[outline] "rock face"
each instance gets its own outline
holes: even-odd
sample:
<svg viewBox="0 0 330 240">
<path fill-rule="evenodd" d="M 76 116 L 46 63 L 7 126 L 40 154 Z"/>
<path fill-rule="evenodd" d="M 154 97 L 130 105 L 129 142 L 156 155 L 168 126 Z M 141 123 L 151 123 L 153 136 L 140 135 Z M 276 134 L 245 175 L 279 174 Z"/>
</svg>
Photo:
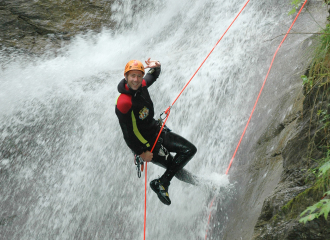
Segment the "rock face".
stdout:
<svg viewBox="0 0 330 240">
<path fill-rule="evenodd" d="M 292 85 L 291 90 L 283 89 L 281 98 L 275 100 L 272 104 L 272 118 L 266 121 L 265 128 L 259 132 L 250 130 L 252 136 L 246 137 L 252 142 L 251 147 L 242 148 L 238 154 L 231 176 L 232 182 L 236 182 L 236 198 L 227 206 L 221 206 L 223 211 L 217 211 L 217 215 L 228 215 L 228 220 L 222 225 L 225 225 L 221 238 L 217 238 L 216 233 L 212 237 L 216 239 L 233 239 L 237 240 L 266 239 L 329 239 L 330 222 L 325 220 L 323 216 L 307 224 L 299 223 L 300 215 L 307 207 L 312 205 L 321 199 L 325 190 L 319 186 L 312 171 L 317 165 L 317 161 L 324 156 L 324 151 L 316 146 L 329 146 L 329 134 L 320 130 L 321 127 L 318 114 L 318 109 L 329 109 L 329 91 L 328 87 L 315 86 L 313 91 L 303 91 L 300 76 L 307 73 L 303 70 L 293 74 L 287 79 L 285 75 L 275 76 L 283 81 L 290 81 L 299 80 L 297 85 Z M 308 46 L 316 45 L 315 38 L 306 39 L 299 46 L 294 48 L 295 53 L 303 52 L 308 55 Z M 317 13 L 324 1 L 314 1 L 315 5 L 310 5 L 308 10 L 312 16 L 321 16 Z M 277 73 L 285 72 L 286 65 L 282 61 Z M 259 109 L 261 117 L 258 123 L 267 117 L 267 113 Z M 291 62 L 297 62 L 303 59 L 303 55 L 297 55 Z M 302 68 L 306 69 L 311 59 L 306 59 Z M 328 14 L 323 14 L 322 17 L 325 21 Z M 272 71 L 276 72 L 276 67 L 275 64 Z M 282 59 L 289 59 L 289 54 Z M 310 52 L 314 56 L 314 49 Z M 279 53 L 286 51 L 282 49 Z"/>
<path fill-rule="evenodd" d="M 0 49 L 11 48 L 22 49 L 32 53 L 41 53 L 46 47 L 59 47 L 73 36 L 78 33 L 89 31 L 99 31 L 103 27 L 111 27 L 112 25 L 110 18 L 111 8 L 112 1 L 98 0 L 83 0 L 75 1 L 53 0 L 0 0 Z"/>
<path fill-rule="evenodd" d="M 325 154 L 324 149 L 317 146 L 330 146 L 330 137 L 327 131 L 322 130 L 322 124 L 319 120 L 318 109 L 326 109 L 329 113 L 330 90 L 328 85 L 316 85 L 308 94 L 298 87 L 295 91 L 296 98 L 291 111 L 281 122 L 275 120 L 268 125 L 267 130 L 260 138 L 254 154 L 255 158 L 246 166 L 237 167 L 234 178 L 237 182 L 237 202 L 231 208 L 228 225 L 221 239 L 271 240 L 320 239 L 325 240 L 330 238 L 330 221 L 325 220 L 323 216 L 305 224 L 299 223 L 300 215 L 305 209 L 319 201 L 327 190 L 319 184 L 312 170 L 318 166 L 318 162 Z M 288 103 L 293 100 L 283 98 L 278 111 L 288 108 Z M 249 231 L 254 228 L 253 234 Z M 259 209 L 262 204 L 261 213 Z M 250 176 L 247 180 L 245 176 Z M 257 217 L 257 221 L 253 220 Z"/>
<path fill-rule="evenodd" d="M 254 160 L 246 166 L 241 166 L 235 171 L 237 181 L 243 183 L 237 190 L 242 194 L 236 198 L 244 198 L 240 203 L 236 219 L 230 219 L 229 230 L 223 232 L 223 239 L 325 239 L 330 239 L 330 222 L 321 217 L 305 225 L 298 222 L 300 213 L 322 197 L 324 191 L 313 187 L 316 178 L 306 169 L 315 167 L 317 163 L 310 159 L 318 159 L 323 156 L 322 150 L 312 147 L 325 143 L 329 145 L 329 136 L 319 130 L 321 126 L 317 123 L 318 117 L 316 109 L 325 108 L 330 101 L 330 94 L 324 94 L 322 98 L 315 101 L 315 97 L 319 91 L 327 93 L 327 86 L 316 87 L 313 91 L 303 94 L 300 86 L 293 91 L 294 99 L 287 93 L 278 106 L 277 113 L 287 109 L 291 109 L 282 121 L 277 120 L 270 123 L 265 133 L 259 138 Z M 23 50 L 32 54 L 42 53 L 46 48 L 56 48 L 61 46 L 77 34 L 89 31 L 100 31 L 102 27 L 110 28 L 114 25 L 110 17 L 112 1 L 100 0 L 79 0 L 75 1 L 53 0 L 0 0 L 0 51 L 12 48 Z M 245 219 L 245 230 L 235 228 Z M 242 172 L 250 174 L 248 179 L 239 179 Z M 10 222 L 11 218 L 0 220 L 0 225 Z M 230 213 L 235 216 L 235 210 Z M 261 210 L 256 206 L 263 206 Z M 232 232 L 237 229 L 237 234 Z M 252 238 L 250 232 L 254 232 Z"/>
<path fill-rule="evenodd" d="M 295 127 L 298 131 L 288 142 L 282 150 L 283 164 L 283 173 L 281 174 L 280 181 L 272 194 L 265 201 L 263 205 L 261 214 L 255 227 L 255 232 L 254 239 L 314 239 L 330 239 L 330 221 L 326 221 L 323 216 L 305 224 L 299 223 L 300 215 L 307 207 L 312 205 L 320 200 L 323 196 L 325 188 L 317 186 L 315 176 L 309 169 L 317 168 L 317 160 L 321 159 L 324 155 L 320 146 L 329 146 L 329 136 L 328 132 L 323 130 L 317 109 L 325 109 L 329 112 L 329 103 L 330 99 L 328 86 L 318 84 L 312 90 L 305 94 L 302 107 L 302 111 L 295 123 Z"/>
</svg>

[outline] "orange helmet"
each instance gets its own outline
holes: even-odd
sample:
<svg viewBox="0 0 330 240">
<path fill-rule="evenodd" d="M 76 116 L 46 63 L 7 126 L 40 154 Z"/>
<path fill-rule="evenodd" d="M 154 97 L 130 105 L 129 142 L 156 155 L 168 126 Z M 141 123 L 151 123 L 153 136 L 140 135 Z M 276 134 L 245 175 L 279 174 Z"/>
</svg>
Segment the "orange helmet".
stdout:
<svg viewBox="0 0 330 240">
<path fill-rule="evenodd" d="M 128 62 L 125 67 L 124 75 L 129 71 L 134 70 L 138 70 L 143 72 L 144 75 L 145 72 L 144 67 L 142 63 L 143 62 L 141 62 L 137 60 L 132 60 Z"/>
</svg>

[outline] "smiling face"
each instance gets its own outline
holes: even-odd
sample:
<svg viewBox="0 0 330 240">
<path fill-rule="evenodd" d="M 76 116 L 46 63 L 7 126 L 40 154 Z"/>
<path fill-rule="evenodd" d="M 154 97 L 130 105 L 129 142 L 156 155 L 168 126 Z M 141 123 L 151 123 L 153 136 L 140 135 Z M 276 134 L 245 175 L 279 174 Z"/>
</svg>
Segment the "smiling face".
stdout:
<svg viewBox="0 0 330 240">
<path fill-rule="evenodd" d="M 136 90 L 141 86 L 143 78 L 143 72 L 138 70 L 132 70 L 127 73 L 125 78 L 127 82 L 127 83 L 131 89 Z"/>
</svg>

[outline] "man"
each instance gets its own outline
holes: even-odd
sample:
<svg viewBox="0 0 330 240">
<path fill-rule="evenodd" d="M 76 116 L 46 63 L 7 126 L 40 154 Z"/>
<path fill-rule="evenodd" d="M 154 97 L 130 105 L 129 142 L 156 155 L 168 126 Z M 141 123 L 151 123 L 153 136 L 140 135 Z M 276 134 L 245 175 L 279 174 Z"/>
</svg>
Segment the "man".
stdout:
<svg viewBox="0 0 330 240">
<path fill-rule="evenodd" d="M 168 189 L 171 180 L 174 176 L 183 181 L 193 184 L 197 184 L 197 178 L 183 168 L 194 155 L 197 150 L 194 145 L 182 137 L 172 132 L 167 127 L 163 130 L 152 154 L 150 151 L 160 130 L 160 125 L 158 121 L 154 119 L 154 110 L 153 103 L 149 94 L 148 89 L 157 79 L 161 71 L 161 65 L 159 61 L 153 61 L 149 59 L 144 62 L 148 65 L 145 67 L 139 60 L 131 60 L 126 64 L 124 74 L 125 78 L 120 81 L 118 88 L 120 95 L 117 100 L 115 111 L 117 116 L 126 142 L 128 146 L 135 154 L 140 156 L 146 162 L 151 162 L 167 169 L 161 177 L 150 182 L 150 186 L 157 195 L 161 202 L 167 205 L 172 204 L 168 193 Z M 150 68 L 149 72 L 144 76 L 145 72 L 145 68 Z M 173 152 L 177 154 L 174 157 L 168 152 Z"/>
</svg>

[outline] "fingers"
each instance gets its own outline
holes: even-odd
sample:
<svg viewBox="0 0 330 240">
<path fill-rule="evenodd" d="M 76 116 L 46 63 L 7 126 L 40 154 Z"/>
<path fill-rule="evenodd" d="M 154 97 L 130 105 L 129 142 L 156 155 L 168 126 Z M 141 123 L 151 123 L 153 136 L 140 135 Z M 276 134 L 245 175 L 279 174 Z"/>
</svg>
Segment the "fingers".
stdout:
<svg viewBox="0 0 330 240">
<path fill-rule="evenodd" d="M 159 61 L 155 60 L 150 60 L 150 58 L 147 58 L 149 59 L 144 62 L 148 65 L 149 65 L 153 63 L 157 63 Z"/>
<path fill-rule="evenodd" d="M 152 161 L 153 157 L 153 153 L 149 152 L 147 152 L 145 161 L 148 162 Z"/>
<path fill-rule="evenodd" d="M 160 65 L 159 61 L 155 60 L 150 60 L 150 57 L 149 59 L 144 62 L 148 65 L 144 67 L 146 68 L 144 69 L 149 68 L 159 67 Z"/>
<path fill-rule="evenodd" d="M 144 67 L 145 69 L 150 68 L 150 58 L 149 58 L 144 62 L 148 65 Z"/>
<path fill-rule="evenodd" d="M 144 151 L 141 155 L 140 153 L 140 157 L 141 157 L 143 161 L 148 162 L 150 162 L 152 160 L 153 154 L 151 152 L 147 151 L 145 153 Z M 150 155 L 151 153 L 151 157 Z"/>
<path fill-rule="evenodd" d="M 150 68 L 151 66 L 150 67 L 151 62 L 149 57 L 148 60 L 147 60 L 144 62 L 148 65 L 144 68 Z"/>
</svg>

